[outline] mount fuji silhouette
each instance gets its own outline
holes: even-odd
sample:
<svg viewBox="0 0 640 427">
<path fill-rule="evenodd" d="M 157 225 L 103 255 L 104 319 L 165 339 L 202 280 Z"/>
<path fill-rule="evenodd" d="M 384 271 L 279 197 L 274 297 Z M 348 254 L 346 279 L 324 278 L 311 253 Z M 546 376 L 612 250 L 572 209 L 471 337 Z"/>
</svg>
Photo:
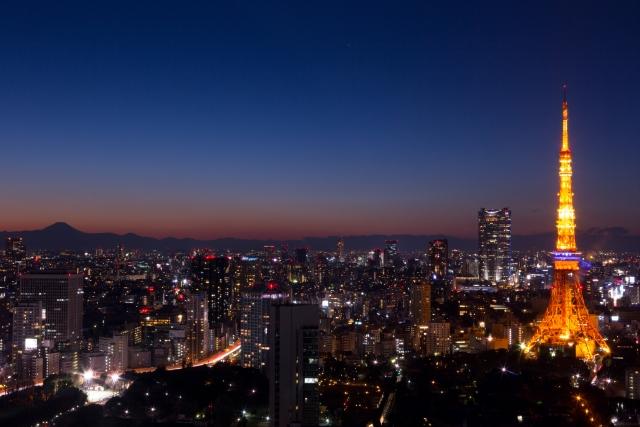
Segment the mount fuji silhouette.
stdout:
<svg viewBox="0 0 640 427">
<path fill-rule="evenodd" d="M 316 237 L 307 237 L 295 240 L 222 238 L 209 240 L 203 240 L 191 238 L 157 238 L 142 236 L 132 233 L 123 234 L 109 233 L 90 233 L 79 230 L 64 222 L 57 222 L 42 229 L 23 231 L 1 231 L 0 237 L 18 236 L 23 237 L 28 250 L 73 251 L 90 251 L 97 248 L 108 249 L 114 248 L 119 244 L 128 249 L 155 250 L 167 252 L 188 251 L 194 248 L 210 248 L 218 250 L 244 251 L 261 249 L 265 245 L 275 245 L 286 244 L 290 248 L 303 247 L 323 251 L 334 251 L 338 236 Z M 401 252 L 425 251 L 429 241 L 438 238 L 449 238 L 449 249 L 458 249 L 469 251 L 477 251 L 477 239 L 472 239 L 438 235 L 399 235 L 378 235 L 344 236 L 346 250 L 368 250 L 385 245 L 383 240 L 392 239 L 398 240 Z M 640 252 L 640 237 L 621 227 L 595 228 L 577 232 L 578 246 L 583 252 L 593 250 L 610 250 L 632 252 Z M 513 250 L 551 250 L 554 245 L 555 233 L 513 236 Z"/>
</svg>

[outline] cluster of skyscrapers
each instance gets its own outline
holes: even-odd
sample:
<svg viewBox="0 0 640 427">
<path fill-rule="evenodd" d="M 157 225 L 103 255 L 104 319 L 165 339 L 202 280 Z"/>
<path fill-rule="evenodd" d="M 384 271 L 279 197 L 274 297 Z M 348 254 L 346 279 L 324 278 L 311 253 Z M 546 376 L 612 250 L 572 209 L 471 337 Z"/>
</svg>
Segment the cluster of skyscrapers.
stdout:
<svg viewBox="0 0 640 427">
<path fill-rule="evenodd" d="M 270 411 L 272 424 L 276 426 L 288 426 L 294 424 L 305 426 L 317 425 L 319 414 L 319 402 L 318 379 L 319 361 L 318 344 L 319 312 L 318 305 L 294 299 L 290 291 L 286 291 L 277 280 L 259 281 L 250 257 L 239 266 L 225 256 L 196 252 L 191 259 L 191 290 L 187 298 L 187 312 L 189 355 L 191 363 L 206 357 L 210 352 L 223 349 L 237 339 L 240 343 L 240 363 L 243 367 L 257 369 L 266 374 L 270 380 Z M 306 281 L 304 268 L 308 262 L 308 250 L 300 249 L 295 251 L 295 266 L 291 274 L 298 275 L 301 281 Z M 266 247 L 265 256 L 272 258 L 276 256 L 275 247 Z"/>
<path fill-rule="evenodd" d="M 135 273 L 123 248 L 118 246 L 101 279 L 94 277 L 106 255 L 103 251 L 96 252 L 96 264 L 91 268 L 57 269 L 39 264 L 30 265 L 22 238 L 8 238 L 4 257 L 16 274 L 17 279 L 11 336 L 14 373 L 24 384 L 41 381 L 50 374 L 90 371 L 98 373 L 120 372 L 156 365 L 188 365 L 204 362 L 213 354 L 239 346 L 239 363 L 244 367 L 261 371 L 270 378 L 270 416 L 272 425 L 317 425 L 319 417 L 319 374 L 323 356 L 346 354 L 362 344 L 368 353 L 385 357 L 404 353 L 407 346 L 422 354 L 448 354 L 452 348 L 451 323 L 432 309 L 432 301 L 442 301 L 449 294 L 451 278 L 463 270 L 462 264 L 474 259 L 450 249 L 447 238 L 428 241 L 421 267 L 410 274 L 409 294 L 405 304 L 400 293 L 387 295 L 376 304 L 376 289 L 369 298 L 363 292 L 348 302 L 350 291 L 338 300 L 333 299 L 340 282 L 393 283 L 415 268 L 400 254 L 398 240 L 386 240 L 382 250 L 373 250 L 366 258 L 354 257 L 353 252 L 347 253 L 344 239 L 338 239 L 335 254 L 330 258 L 322 254 L 312 255 L 307 248 L 297 248 L 290 257 L 286 247 L 266 246 L 260 254 L 250 252 L 243 255 L 195 250 L 176 265 L 156 263 L 153 272 Z M 511 213 L 507 208 L 500 210 L 482 209 L 479 214 L 479 247 L 477 257 L 476 279 L 497 284 L 506 282 L 512 273 L 511 242 Z M 97 325 L 83 325 L 83 300 L 99 301 L 100 296 L 113 292 L 114 286 L 121 290 L 112 295 L 127 307 L 131 303 L 140 320 L 138 324 L 127 324 L 87 341 L 88 329 Z M 402 309 L 404 303 L 411 321 L 410 334 L 405 338 L 383 327 L 370 329 L 368 333 L 333 334 L 332 316 L 349 325 L 358 319 Z M 357 279 L 351 266 L 360 266 L 363 276 Z M 108 284 L 104 292 L 95 287 L 101 280 Z M 113 310 L 99 302 L 102 311 Z"/>
</svg>

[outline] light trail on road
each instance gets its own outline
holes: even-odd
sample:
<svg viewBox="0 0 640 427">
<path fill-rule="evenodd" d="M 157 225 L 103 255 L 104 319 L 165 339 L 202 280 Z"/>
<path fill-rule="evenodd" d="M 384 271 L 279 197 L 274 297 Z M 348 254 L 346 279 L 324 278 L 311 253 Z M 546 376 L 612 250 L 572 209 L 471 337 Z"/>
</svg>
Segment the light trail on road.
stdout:
<svg viewBox="0 0 640 427">
<path fill-rule="evenodd" d="M 176 364 L 165 367 L 167 371 L 177 370 L 189 367 L 196 367 L 206 365 L 210 365 L 215 364 L 240 351 L 241 346 L 240 341 L 235 341 L 232 345 L 228 347 L 224 350 L 197 361 L 191 365 L 187 366 L 182 366 L 182 364 Z M 138 373 L 146 373 L 155 371 L 158 367 L 147 367 L 143 368 L 132 369 L 131 371 Z"/>
</svg>

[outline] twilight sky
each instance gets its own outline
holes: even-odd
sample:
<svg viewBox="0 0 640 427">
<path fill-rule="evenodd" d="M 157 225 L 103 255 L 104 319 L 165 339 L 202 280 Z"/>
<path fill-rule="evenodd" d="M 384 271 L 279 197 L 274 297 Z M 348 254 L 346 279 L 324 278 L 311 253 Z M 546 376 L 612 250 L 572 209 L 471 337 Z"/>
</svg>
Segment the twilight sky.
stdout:
<svg viewBox="0 0 640 427">
<path fill-rule="evenodd" d="M 512 207 L 516 235 L 553 230 L 561 117 L 561 82 L 568 82 L 578 228 L 621 226 L 640 233 L 640 3 L 634 0 L 497 2 L 359 1 L 45 1 L 0 2 L 0 144 L 2 148 L 0 229 L 32 229 L 62 220 L 86 231 L 134 232 L 157 236 L 293 238 L 312 235 L 390 233 L 439 233 L 473 237 L 479 207 Z"/>
</svg>

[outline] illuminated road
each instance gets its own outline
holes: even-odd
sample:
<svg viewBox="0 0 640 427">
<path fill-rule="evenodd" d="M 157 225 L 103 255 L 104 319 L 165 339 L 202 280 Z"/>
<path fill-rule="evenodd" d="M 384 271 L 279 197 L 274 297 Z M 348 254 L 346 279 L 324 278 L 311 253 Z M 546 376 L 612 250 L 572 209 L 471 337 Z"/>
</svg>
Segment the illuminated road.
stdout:
<svg viewBox="0 0 640 427">
<path fill-rule="evenodd" d="M 240 351 L 241 346 L 239 341 L 237 341 L 231 345 L 224 350 L 207 357 L 199 360 L 190 366 L 186 367 L 194 367 L 206 365 L 211 365 L 219 362 L 236 353 Z M 144 367 L 131 370 L 137 373 L 144 373 L 156 371 L 157 367 Z M 185 368 L 181 364 L 169 365 L 171 366 L 166 367 L 167 370 L 177 370 Z"/>
<path fill-rule="evenodd" d="M 213 365 L 239 352 L 241 347 L 240 341 L 236 341 L 224 350 L 197 361 L 192 365 L 186 367 L 194 367 L 206 365 Z M 33 385 L 22 387 L 17 390 L 8 390 L 0 387 L 0 396 L 2 396 L 18 391 L 27 389 L 34 386 L 42 386 L 42 381 Z M 130 370 L 138 373 L 146 373 L 155 371 L 158 367 L 146 367 L 144 368 L 139 368 Z M 182 364 L 176 364 L 166 367 L 167 370 L 178 370 L 183 368 Z"/>
<path fill-rule="evenodd" d="M 32 387 L 38 386 L 42 386 L 44 382 L 39 382 L 32 385 L 30 385 L 18 388 L 19 389 L 10 390 L 6 388 L 4 388 L 0 389 L 0 396 L 8 395 L 9 394 L 20 391 L 28 389 Z"/>
</svg>

